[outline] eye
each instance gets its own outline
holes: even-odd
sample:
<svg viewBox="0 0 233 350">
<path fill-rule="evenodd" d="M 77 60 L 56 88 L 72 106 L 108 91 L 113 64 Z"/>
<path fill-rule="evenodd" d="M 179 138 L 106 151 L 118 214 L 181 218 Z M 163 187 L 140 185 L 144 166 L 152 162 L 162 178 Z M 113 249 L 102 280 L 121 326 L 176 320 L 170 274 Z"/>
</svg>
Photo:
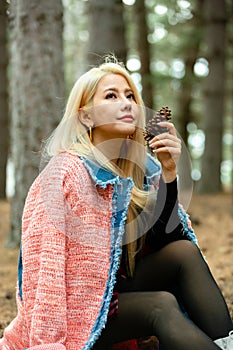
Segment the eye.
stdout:
<svg viewBox="0 0 233 350">
<path fill-rule="evenodd" d="M 109 92 L 106 96 L 105 98 L 108 99 L 112 99 L 116 98 L 116 94 L 112 92 Z"/>
<path fill-rule="evenodd" d="M 135 97 L 133 93 L 129 93 L 127 96 L 128 99 L 133 100 L 135 101 Z"/>
</svg>

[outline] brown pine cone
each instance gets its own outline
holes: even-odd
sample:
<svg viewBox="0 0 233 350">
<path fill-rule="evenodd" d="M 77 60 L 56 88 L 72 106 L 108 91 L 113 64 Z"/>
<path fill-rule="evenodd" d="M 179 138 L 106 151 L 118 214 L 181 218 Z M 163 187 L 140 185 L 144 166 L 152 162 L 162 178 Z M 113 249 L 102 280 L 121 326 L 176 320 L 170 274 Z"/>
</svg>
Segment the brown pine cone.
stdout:
<svg viewBox="0 0 233 350">
<path fill-rule="evenodd" d="M 161 133 L 167 132 L 168 131 L 167 128 L 162 127 L 158 125 L 159 122 L 168 121 L 171 119 L 171 110 L 167 107 L 163 107 L 147 122 L 144 133 L 143 134 L 146 141 L 148 143 L 152 138 Z"/>
</svg>

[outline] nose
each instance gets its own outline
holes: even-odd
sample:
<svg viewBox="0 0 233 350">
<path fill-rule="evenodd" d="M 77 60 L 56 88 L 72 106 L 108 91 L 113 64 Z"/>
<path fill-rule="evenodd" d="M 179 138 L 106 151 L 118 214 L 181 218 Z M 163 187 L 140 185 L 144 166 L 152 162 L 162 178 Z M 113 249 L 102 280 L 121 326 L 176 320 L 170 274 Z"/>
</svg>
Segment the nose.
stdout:
<svg viewBox="0 0 233 350">
<path fill-rule="evenodd" d="M 123 96 L 121 100 L 122 101 L 121 104 L 122 104 L 121 108 L 124 112 L 124 110 L 131 111 L 132 107 L 132 102 L 125 96 Z"/>
</svg>

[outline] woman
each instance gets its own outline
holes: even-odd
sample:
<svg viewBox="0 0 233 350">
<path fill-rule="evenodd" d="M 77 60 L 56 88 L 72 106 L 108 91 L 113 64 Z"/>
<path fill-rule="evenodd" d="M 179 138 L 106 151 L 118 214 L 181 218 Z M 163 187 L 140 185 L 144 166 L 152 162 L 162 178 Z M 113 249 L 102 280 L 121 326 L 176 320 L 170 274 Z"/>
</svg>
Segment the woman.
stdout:
<svg viewBox="0 0 233 350">
<path fill-rule="evenodd" d="M 166 127 L 168 131 L 153 138 L 149 145 L 158 160 L 147 154 L 144 144 L 143 133 L 145 122 L 143 103 L 131 77 L 120 63 L 107 61 L 99 67 L 91 69 L 76 82 L 69 97 L 64 116 L 48 143 L 46 151 L 52 158 L 33 184 L 29 192 L 24 209 L 22 231 L 22 250 L 19 262 L 19 272 L 17 296 L 18 315 L 6 329 L 0 344 L 2 349 L 65 349 L 69 350 L 88 349 L 111 349 L 112 344 L 129 339 L 154 335 L 158 337 L 161 349 L 186 350 L 209 350 L 221 348 L 227 343 L 226 349 L 233 349 L 231 334 L 233 327 L 226 304 L 197 246 L 196 239 L 186 214 L 177 201 L 177 163 L 181 150 L 181 144 L 172 123 L 163 122 L 160 126 Z"/>
</svg>

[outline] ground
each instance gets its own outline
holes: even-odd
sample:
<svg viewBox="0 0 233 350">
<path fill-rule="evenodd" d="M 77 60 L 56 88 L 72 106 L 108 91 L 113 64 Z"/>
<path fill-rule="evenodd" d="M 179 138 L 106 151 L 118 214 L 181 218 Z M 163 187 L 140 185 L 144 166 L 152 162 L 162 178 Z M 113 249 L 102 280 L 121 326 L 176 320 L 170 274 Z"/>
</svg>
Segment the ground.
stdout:
<svg viewBox="0 0 233 350">
<path fill-rule="evenodd" d="M 196 234 L 198 238 L 199 244 L 209 264 L 210 268 L 224 295 L 230 311 L 233 320 L 233 198 L 232 193 L 222 193 L 215 195 L 193 195 L 188 211 L 191 216 Z M 1 239 L 0 251 L 0 338 L 4 328 L 13 318 L 16 314 L 15 293 L 15 288 L 17 276 L 17 267 L 18 249 L 6 249 L 7 234 L 9 227 L 9 214 L 10 208 L 9 203 L 0 200 L 0 241 Z M 141 349 L 154 349 L 154 347 L 148 346 L 141 346 Z"/>
</svg>

